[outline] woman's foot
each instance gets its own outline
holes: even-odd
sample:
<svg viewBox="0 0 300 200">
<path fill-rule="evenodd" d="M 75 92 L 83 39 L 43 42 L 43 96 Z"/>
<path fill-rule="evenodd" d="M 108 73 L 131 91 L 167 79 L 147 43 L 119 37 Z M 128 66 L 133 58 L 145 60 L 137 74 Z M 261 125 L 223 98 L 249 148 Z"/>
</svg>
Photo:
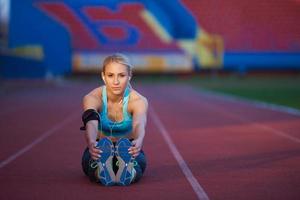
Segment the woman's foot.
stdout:
<svg viewBox="0 0 300 200">
<path fill-rule="evenodd" d="M 99 179 L 102 184 L 106 186 L 110 186 L 115 184 L 116 180 L 116 178 L 115 174 L 113 170 L 112 164 L 112 160 L 114 155 L 114 146 L 111 140 L 107 138 L 103 138 L 97 143 L 97 147 L 102 151 L 101 156 L 97 161 L 97 166 L 96 175 Z"/>
<path fill-rule="evenodd" d="M 120 185 L 129 185 L 134 179 L 136 174 L 136 170 L 134 168 L 134 159 L 131 154 L 129 154 L 128 150 L 132 145 L 130 141 L 126 138 L 122 138 L 117 142 L 116 146 L 116 150 L 115 153 L 118 160 L 118 163 L 119 169 L 116 175 L 116 183 Z"/>
</svg>

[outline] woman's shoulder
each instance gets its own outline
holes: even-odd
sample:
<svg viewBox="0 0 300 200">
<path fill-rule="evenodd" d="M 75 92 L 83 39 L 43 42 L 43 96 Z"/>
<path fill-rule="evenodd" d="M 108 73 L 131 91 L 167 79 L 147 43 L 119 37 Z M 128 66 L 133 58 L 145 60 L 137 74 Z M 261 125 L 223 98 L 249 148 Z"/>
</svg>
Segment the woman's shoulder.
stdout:
<svg viewBox="0 0 300 200">
<path fill-rule="evenodd" d="M 100 97 L 101 99 L 102 95 L 102 91 L 104 86 L 100 86 L 100 87 L 95 88 L 89 92 L 86 96 L 90 96 L 99 98 Z"/>
<path fill-rule="evenodd" d="M 143 104 L 147 107 L 148 106 L 148 102 L 147 98 L 134 89 L 131 89 L 130 96 L 130 98 L 129 103 L 133 105 L 138 104 Z"/>
<path fill-rule="evenodd" d="M 100 110 L 101 109 L 102 101 L 102 91 L 103 85 L 92 90 L 87 94 L 84 96 L 83 101 L 83 105 L 84 109 L 91 109 L 91 108 L 96 110 Z"/>
</svg>

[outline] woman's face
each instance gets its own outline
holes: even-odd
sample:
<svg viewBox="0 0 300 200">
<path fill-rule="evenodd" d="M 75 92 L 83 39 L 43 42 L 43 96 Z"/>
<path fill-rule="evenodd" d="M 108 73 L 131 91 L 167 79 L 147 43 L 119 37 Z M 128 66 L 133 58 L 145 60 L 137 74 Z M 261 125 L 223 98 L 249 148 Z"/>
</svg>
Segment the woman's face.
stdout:
<svg viewBox="0 0 300 200">
<path fill-rule="evenodd" d="M 102 77 L 105 83 L 107 90 L 113 94 L 118 95 L 119 95 L 123 94 L 126 88 L 130 77 L 128 71 L 127 66 L 114 62 L 112 62 L 105 66 L 105 70 L 104 74 L 102 71 Z"/>
</svg>

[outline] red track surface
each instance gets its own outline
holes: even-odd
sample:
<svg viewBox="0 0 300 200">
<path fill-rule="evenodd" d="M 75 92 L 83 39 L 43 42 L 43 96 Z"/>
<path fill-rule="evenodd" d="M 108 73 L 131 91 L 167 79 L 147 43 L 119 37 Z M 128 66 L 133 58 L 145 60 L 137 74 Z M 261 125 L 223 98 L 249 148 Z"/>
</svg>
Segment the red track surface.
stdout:
<svg viewBox="0 0 300 200">
<path fill-rule="evenodd" d="M 96 86 L 91 84 L 83 83 L 67 83 L 59 84 L 36 82 L 5 82 L 1 88 L 0 99 L 0 126 L 1 130 L 0 139 L 0 199 L 26 199 L 114 199 L 194 199 L 198 198 L 173 155 L 154 119 L 149 117 L 144 148 L 148 161 L 148 167 L 142 180 L 137 184 L 126 187 L 105 187 L 91 183 L 82 173 L 80 163 L 82 152 L 85 146 L 83 135 L 79 132 L 81 109 L 81 97 Z M 168 134 L 194 176 L 210 199 L 252 199 L 300 199 L 300 117 L 285 113 L 258 108 L 242 102 L 231 102 L 218 97 L 207 95 L 187 86 L 174 85 L 154 86 L 144 85 L 136 88 L 148 98 L 151 106 L 155 111 Z"/>
</svg>

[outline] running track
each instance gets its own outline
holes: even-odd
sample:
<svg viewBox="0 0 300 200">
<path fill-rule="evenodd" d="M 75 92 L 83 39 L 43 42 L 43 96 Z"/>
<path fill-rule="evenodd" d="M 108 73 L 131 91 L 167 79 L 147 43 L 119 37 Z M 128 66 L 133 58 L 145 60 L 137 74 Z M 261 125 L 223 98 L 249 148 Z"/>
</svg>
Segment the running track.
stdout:
<svg viewBox="0 0 300 200">
<path fill-rule="evenodd" d="M 231 101 L 230 99 L 201 92 L 191 87 L 182 85 L 139 85 L 138 90 L 148 98 L 151 106 L 149 114 L 147 130 L 144 146 L 148 161 L 148 167 L 142 181 L 128 187 L 105 187 L 90 183 L 88 179 L 82 173 L 80 164 L 81 154 L 85 146 L 83 134 L 79 131 L 81 110 L 81 98 L 98 83 L 71 81 L 54 82 L 30 81 L 7 82 L 1 82 L 0 93 L 0 125 L 1 129 L 0 140 L 0 200 L 59 199 L 159 199 L 210 199 L 231 200 L 241 199 L 245 200 L 268 199 L 300 199 L 300 115 L 258 107 L 243 101 Z"/>
</svg>

